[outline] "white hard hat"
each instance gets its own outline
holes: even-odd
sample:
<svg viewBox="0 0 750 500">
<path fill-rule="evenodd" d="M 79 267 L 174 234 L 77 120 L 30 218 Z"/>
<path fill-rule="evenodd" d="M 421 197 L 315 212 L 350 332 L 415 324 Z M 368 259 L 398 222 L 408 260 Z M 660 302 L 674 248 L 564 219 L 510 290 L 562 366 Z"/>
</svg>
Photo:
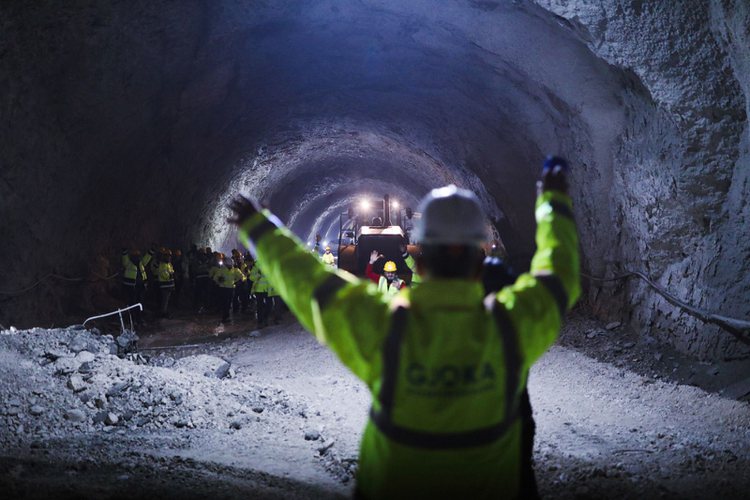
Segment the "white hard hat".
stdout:
<svg viewBox="0 0 750 500">
<path fill-rule="evenodd" d="M 474 193 L 468 190 L 458 188 L 453 184 L 440 188 L 434 189 L 420 202 L 419 209 L 422 217 L 416 222 L 415 239 L 422 244 L 448 245 L 452 244 L 463 245 L 481 245 L 486 239 L 485 215 L 478 199 Z"/>
</svg>

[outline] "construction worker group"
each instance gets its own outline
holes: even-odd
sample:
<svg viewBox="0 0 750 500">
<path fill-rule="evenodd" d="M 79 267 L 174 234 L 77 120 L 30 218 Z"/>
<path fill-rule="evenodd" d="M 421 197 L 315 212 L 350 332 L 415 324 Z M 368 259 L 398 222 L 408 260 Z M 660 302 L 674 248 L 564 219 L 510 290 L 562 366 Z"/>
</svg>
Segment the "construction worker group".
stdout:
<svg viewBox="0 0 750 500">
<path fill-rule="evenodd" d="M 122 250 L 122 284 L 128 304 L 144 303 L 152 307 L 157 317 L 170 317 L 173 310 L 184 309 L 200 314 L 209 313 L 220 313 L 221 322 L 229 322 L 234 314 L 237 320 L 238 314 L 253 315 L 259 328 L 266 327 L 271 319 L 278 324 L 285 308 L 277 292 L 269 283 L 260 267 L 248 253 L 243 254 L 236 249 L 232 250 L 230 256 L 207 247 L 198 247 L 194 244 L 186 253 L 186 259 L 180 249 L 173 250 L 153 245 L 146 253 L 134 248 Z M 191 302 L 186 305 L 181 302 L 186 282 L 192 293 Z M 144 319 L 137 308 L 134 315 L 137 324 L 142 325 Z"/>
</svg>

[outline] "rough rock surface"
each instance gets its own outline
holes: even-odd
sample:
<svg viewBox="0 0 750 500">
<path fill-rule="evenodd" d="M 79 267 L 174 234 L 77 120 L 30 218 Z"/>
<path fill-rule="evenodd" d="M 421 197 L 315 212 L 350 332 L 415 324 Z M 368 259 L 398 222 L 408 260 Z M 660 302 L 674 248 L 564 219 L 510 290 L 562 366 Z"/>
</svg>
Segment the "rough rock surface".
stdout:
<svg viewBox="0 0 750 500">
<path fill-rule="evenodd" d="M 264 329 L 260 336 L 245 336 L 199 346 L 161 350 L 157 357 L 144 350 L 145 365 L 111 355 L 106 350 L 112 338 L 91 335 L 89 345 L 98 345 L 84 392 L 76 393 L 67 386 L 67 377 L 57 374 L 46 352 L 73 355 L 66 345 L 78 332 L 62 329 L 0 332 L 0 476 L 0 486 L 10 497 L 45 498 L 63 492 L 71 497 L 112 495 L 126 487 L 133 498 L 151 498 L 156 494 L 189 498 L 338 498 L 351 492 L 359 439 L 369 407 L 369 391 L 295 323 Z M 551 498 L 735 498 L 744 495 L 750 485 L 750 405 L 688 386 L 633 372 L 625 366 L 596 361 L 574 349 L 554 347 L 533 369 L 529 385 L 537 423 L 536 469 L 542 495 Z M 605 335 L 622 335 L 622 328 L 606 329 L 604 324 L 573 318 L 563 337 L 585 338 L 592 331 Z M 209 356 L 230 361 L 237 371 L 235 378 L 206 377 L 204 369 Z M 610 343 L 600 343 L 602 353 Z"/>
<path fill-rule="evenodd" d="M 533 2 L 460 1 L 436 3 L 430 0 L 346 0 L 211 2 L 88 3 L 4 2 L 0 9 L 0 80 L 6 96 L 0 104 L 0 230 L 10 237 L 0 249 L 3 292 L 16 292 L 49 277 L 22 295 L 1 295 L 1 324 L 39 324 L 39 320 L 108 309 L 106 277 L 117 271 L 120 245 L 146 246 L 153 240 L 175 247 L 194 240 L 218 246 L 235 245 L 226 222 L 226 200 L 240 188 L 269 203 L 304 239 L 317 232 L 336 233 L 339 212 L 358 195 L 391 193 L 411 205 L 430 187 L 454 181 L 477 191 L 513 260 L 522 266 L 534 245 L 531 232 L 534 183 L 541 157 L 552 150 L 569 156 L 586 272 L 596 275 L 618 274 L 628 269 L 643 271 L 684 300 L 710 311 L 750 319 L 750 240 L 747 236 L 750 163 L 748 132 L 748 3 L 741 0 L 646 2 L 638 0 L 537 0 Z M 706 326 L 667 303 L 638 280 L 613 288 L 590 285 L 588 299 L 594 311 L 610 320 L 632 319 L 682 350 L 707 359 L 744 356 L 748 351 L 714 326 Z"/>
</svg>

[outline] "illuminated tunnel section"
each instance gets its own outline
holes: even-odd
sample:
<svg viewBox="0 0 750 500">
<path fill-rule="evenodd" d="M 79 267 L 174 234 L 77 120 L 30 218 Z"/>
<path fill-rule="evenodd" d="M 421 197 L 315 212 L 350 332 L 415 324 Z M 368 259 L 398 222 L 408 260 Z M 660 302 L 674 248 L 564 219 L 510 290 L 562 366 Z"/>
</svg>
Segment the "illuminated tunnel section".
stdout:
<svg viewBox="0 0 750 500">
<path fill-rule="evenodd" d="M 541 161 L 547 153 L 565 154 L 573 166 L 571 181 L 585 273 L 606 277 L 630 270 L 643 271 L 684 300 L 714 312 L 750 318 L 750 238 L 746 238 L 750 194 L 747 113 L 748 5 L 738 1 L 647 5 L 642 2 L 535 1 L 517 2 L 454 0 L 444 2 L 387 0 L 305 0 L 277 2 L 186 1 L 177 3 L 156 0 L 137 4 L 6 2 L 0 8 L 0 81 L 7 97 L 0 102 L 0 211 L 3 233 L 12 235 L 0 249 L 1 274 L 7 289 L 19 289 L 53 271 L 71 276 L 103 275 L 117 270 L 120 246 L 208 244 L 226 249 L 236 246 L 225 204 L 240 191 L 264 201 L 304 239 L 333 226 L 339 210 L 362 193 L 387 194 L 414 203 L 430 189 L 451 182 L 476 191 L 510 254 L 524 261 L 533 250 L 533 195 Z M 608 319 L 629 321 L 685 352 L 707 359 L 747 355 L 746 350 L 729 336 L 683 313 L 636 280 L 608 288 L 586 280 L 583 306 Z M 2 298 L 1 323 L 26 323 L 80 313 L 81 296 L 89 292 L 52 283 L 23 295 Z"/>
</svg>

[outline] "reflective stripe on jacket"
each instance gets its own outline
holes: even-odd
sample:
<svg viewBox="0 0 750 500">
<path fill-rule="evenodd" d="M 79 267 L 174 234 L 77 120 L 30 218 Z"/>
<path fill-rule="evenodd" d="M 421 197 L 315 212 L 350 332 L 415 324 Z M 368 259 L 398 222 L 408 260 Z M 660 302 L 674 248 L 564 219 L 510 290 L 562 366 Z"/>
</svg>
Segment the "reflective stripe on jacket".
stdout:
<svg viewBox="0 0 750 500">
<path fill-rule="evenodd" d="M 304 326 L 336 353 L 340 360 L 370 387 L 374 405 L 361 444 L 357 488 L 366 496 L 374 498 L 445 497 L 513 497 L 517 495 L 520 457 L 520 429 L 514 413 L 530 367 L 556 339 L 564 312 L 575 303 L 580 293 L 577 233 L 568 196 L 547 191 L 536 200 L 537 248 L 529 273 L 520 276 L 515 283 L 484 299 L 481 282 L 464 280 L 428 280 L 393 299 L 378 291 L 374 284 L 324 265 L 266 210 L 244 222 L 239 234 L 246 246 L 253 249 L 268 278 Z M 402 327 L 394 329 L 395 317 L 406 314 Z"/>
</svg>

